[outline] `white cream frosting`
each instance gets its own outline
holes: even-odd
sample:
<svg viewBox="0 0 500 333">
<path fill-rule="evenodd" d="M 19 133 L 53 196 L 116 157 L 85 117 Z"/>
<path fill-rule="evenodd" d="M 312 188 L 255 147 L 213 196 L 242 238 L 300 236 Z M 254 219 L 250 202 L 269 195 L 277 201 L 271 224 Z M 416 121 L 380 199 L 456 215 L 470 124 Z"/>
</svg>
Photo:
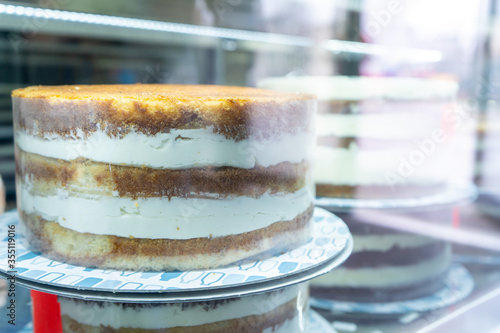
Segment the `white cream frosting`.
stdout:
<svg viewBox="0 0 500 333">
<path fill-rule="evenodd" d="M 400 248 L 411 248 L 423 246 L 435 242 L 432 238 L 417 235 L 395 234 L 372 234 L 370 235 L 354 235 L 353 238 L 354 244 L 353 249 L 353 253 L 364 251 L 374 251 L 385 252 L 396 246 Z"/>
<path fill-rule="evenodd" d="M 98 162 L 136 166 L 145 166 L 153 168 L 163 168 L 178 169 L 209 166 L 229 166 L 248 169 L 257 165 L 266 167 L 283 162 L 299 163 L 304 160 L 309 160 L 314 146 L 314 137 L 313 133 L 299 132 L 292 134 L 285 133 L 271 140 L 259 141 L 249 139 L 236 142 L 213 132 L 213 128 L 172 130 L 168 133 L 159 133 L 153 136 L 149 136 L 143 133 L 131 132 L 119 138 L 106 135 L 103 131 L 99 130 L 85 138 L 82 133 L 66 137 L 62 137 L 58 135 L 48 135 L 43 138 L 20 131 L 16 132 L 15 137 L 17 145 L 24 151 L 48 157 L 66 160 L 71 160 L 81 157 Z"/>
<path fill-rule="evenodd" d="M 444 182 L 467 185 L 471 180 L 473 173 L 474 138 L 470 136 L 459 136 L 449 141 L 438 142 L 426 139 L 403 142 L 396 147 L 364 148 L 353 142 L 346 148 L 341 147 L 317 146 L 316 151 L 316 157 L 313 175 L 316 182 L 325 184 L 342 185 L 380 185 L 417 184 L 424 185 L 439 182 Z"/>
<path fill-rule="evenodd" d="M 30 214 L 34 213 L 49 221 L 56 221 L 62 226 L 78 232 L 125 237 L 164 239 L 186 239 L 202 237 L 219 237 L 248 232 L 266 227 L 276 222 L 291 220 L 304 211 L 313 203 L 314 195 L 310 188 L 303 188 L 292 193 L 265 194 L 257 198 L 241 196 L 231 198 L 207 199 L 171 197 L 170 201 L 167 197 L 153 198 L 141 198 L 137 199 L 103 196 L 74 196 L 61 189 L 57 196 L 42 196 L 32 194 L 28 184 L 19 187 L 21 209 Z"/>
<path fill-rule="evenodd" d="M 388 113 L 366 114 L 321 114 L 317 116 L 317 123 L 316 128 L 318 137 L 332 135 L 339 137 L 357 137 L 369 139 L 375 138 L 380 139 L 394 140 L 401 139 L 417 139 L 431 136 L 433 130 L 437 128 L 441 128 L 442 123 L 441 114 L 432 115 L 427 112 L 414 113 L 408 112 L 386 112 Z M 392 142 L 388 140 L 388 145 Z"/>
<path fill-rule="evenodd" d="M 289 287 L 281 291 L 241 297 L 223 304 L 219 304 L 215 307 L 210 307 L 210 301 L 205 304 L 189 305 L 183 307 L 183 303 L 174 303 L 148 307 L 124 307 L 119 303 L 102 302 L 99 304 L 63 298 L 58 298 L 61 305 L 61 315 L 66 315 L 82 324 L 93 326 L 107 326 L 115 329 L 124 328 L 160 329 L 166 328 L 195 326 L 241 318 L 253 315 L 263 315 L 274 310 L 297 297 L 297 310 L 300 314 L 305 308 L 307 301 L 307 292 L 303 283 L 302 285 Z M 278 332 L 305 332 L 303 323 L 298 325 L 285 325 L 292 330 L 282 330 Z"/>
<path fill-rule="evenodd" d="M 439 255 L 429 260 L 422 261 L 416 264 L 400 266 L 387 266 L 374 268 L 370 267 L 358 268 L 348 268 L 340 267 L 329 273 L 312 280 L 311 286 L 324 287 L 386 287 L 406 285 L 412 284 L 429 279 L 446 271 L 449 267 L 451 260 L 451 248 L 447 246 L 445 251 Z"/>
<path fill-rule="evenodd" d="M 458 90 L 458 84 L 450 80 L 395 77 L 358 77 L 336 76 L 299 76 L 295 77 L 276 77 L 264 79 L 258 82 L 257 87 L 262 88 L 288 92 L 295 92 L 315 94 L 319 100 L 351 100 L 355 101 L 370 98 L 383 98 L 401 100 L 407 100 L 441 98 L 454 98 Z"/>
<path fill-rule="evenodd" d="M 363 149 L 352 142 L 348 148 L 335 148 L 320 146 L 316 148 L 316 158 L 313 175 L 315 182 L 325 184 L 354 186 L 359 185 L 376 185 L 395 186 L 403 184 L 417 183 L 423 185 L 449 179 L 449 171 L 454 159 L 450 159 L 445 146 L 437 147 L 433 153 L 428 156 L 417 152 L 419 159 L 415 159 L 421 164 L 410 163 L 409 157 L 418 150 L 416 145 L 406 147 L 382 149 Z M 421 155 L 425 158 L 420 159 Z"/>
</svg>

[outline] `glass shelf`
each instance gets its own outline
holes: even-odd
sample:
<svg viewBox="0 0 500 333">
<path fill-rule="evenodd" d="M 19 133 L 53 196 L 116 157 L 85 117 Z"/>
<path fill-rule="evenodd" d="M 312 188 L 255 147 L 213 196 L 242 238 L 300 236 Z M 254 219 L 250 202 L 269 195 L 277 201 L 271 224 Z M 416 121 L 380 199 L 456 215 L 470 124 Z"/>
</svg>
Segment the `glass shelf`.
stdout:
<svg viewBox="0 0 500 333">
<path fill-rule="evenodd" d="M 228 51 L 233 51 L 237 49 L 250 51 L 275 50 L 289 50 L 295 48 L 311 48 L 317 46 L 316 42 L 309 37 L 206 26 L 105 15 L 74 12 L 13 5 L 0 3 L 0 29 L 16 31 L 27 34 L 28 39 L 31 34 L 44 33 L 48 34 L 80 36 L 107 39 L 183 45 L 210 46 L 216 46 Z M 393 47 L 373 44 L 339 40 L 327 40 L 319 43 L 320 47 L 335 53 L 363 54 L 383 56 L 389 54 L 398 54 L 402 57 L 411 61 L 430 62 L 439 62 L 442 58 L 441 51 L 433 50 Z M 15 44 L 23 40 L 23 37 L 11 35 L 11 42 Z"/>
</svg>

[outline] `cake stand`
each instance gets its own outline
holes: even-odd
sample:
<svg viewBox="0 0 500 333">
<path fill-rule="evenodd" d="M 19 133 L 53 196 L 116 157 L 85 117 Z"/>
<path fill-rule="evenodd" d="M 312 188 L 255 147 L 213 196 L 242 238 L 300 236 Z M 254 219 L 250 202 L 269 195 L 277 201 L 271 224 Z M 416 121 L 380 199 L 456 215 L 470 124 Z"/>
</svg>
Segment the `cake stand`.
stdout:
<svg viewBox="0 0 500 333">
<path fill-rule="evenodd" d="M 268 292 L 304 282 L 330 271 L 345 261 L 350 254 L 353 246 L 352 237 L 346 225 L 341 219 L 321 208 L 316 208 L 312 220 L 312 231 L 310 240 L 307 244 L 276 256 L 257 260 L 248 259 L 226 267 L 214 269 L 182 272 L 141 272 L 94 269 L 67 264 L 49 259 L 24 247 L 22 237 L 16 234 L 16 267 L 8 267 L 8 238 L 0 240 L 0 276 L 14 280 L 19 285 L 35 290 L 72 298 L 108 302 L 133 303 L 185 303 L 197 301 L 209 301 L 250 295 Z M 7 226 L 18 226 L 18 216 L 15 210 L 0 216 L 0 232 L 7 234 Z M 311 332 L 329 332 L 323 328 L 329 326 L 319 319 L 317 314 L 312 314 Z"/>
<path fill-rule="evenodd" d="M 478 195 L 476 187 L 472 186 L 450 186 L 443 191 L 432 195 L 410 198 L 386 199 L 367 199 L 317 197 L 315 201 L 316 205 L 332 212 L 349 212 L 356 209 L 396 210 L 410 211 L 443 207 L 455 204 L 474 200 Z"/>
<path fill-rule="evenodd" d="M 45 257 L 26 248 L 21 237 L 16 240 L 16 268 L 9 268 L 7 257 L 8 244 L 6 239 L 0 240 L 0 276 L 7 278 L 14 275 L 17 283 L 28 288 L 63 296 L 99 300 L 127 302 L 171 302 L 220 299 L 236 295 L 247 295 L 276 289 L 303 282 L 330 271 L 345 261 L 352 251 L 352 237 L 345 223 L 334 215 L 316 207 L 312 222 L 312 236 L 307 244 L 277 256 L 259 260 L 244 260 L 234 265 L 222 268 L 183 272 L 141 272 L 94 269 L 62 263 Z M 7 225 L 17 225 L 18 217 L 15 211 L 0 216 L 0 232 L 7 235 Z"/>
<path fill-rule="evenodd" d="M 398 317 L 407 313 L 432 311 L 446 307 L 455 304 L 469 296 L 474 287 L 474 280 L 468 271 L 461 265 L 455 264 L 450 269 L 445 279 L 445 284 L 442 289 L 432 294 L 423 297 L 401 301 L 387 302 L 354 302 L 336 301 L 324 299 L 311 298 L 311 306 L 314 308 L 331 312 L 343 317 L 372 318 L 389 318 Z"/>
</svg>

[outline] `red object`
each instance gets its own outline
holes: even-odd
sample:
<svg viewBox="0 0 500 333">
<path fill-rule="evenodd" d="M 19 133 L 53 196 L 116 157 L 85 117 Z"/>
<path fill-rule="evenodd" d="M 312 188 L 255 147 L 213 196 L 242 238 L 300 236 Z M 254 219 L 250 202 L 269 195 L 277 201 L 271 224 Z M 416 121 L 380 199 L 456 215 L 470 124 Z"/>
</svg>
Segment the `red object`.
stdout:
<svg viewBox="0 0 500 333">
<path fill-rule="evenodd" d="M 61 319 L 60 306 L 57 300 L 57 296 L 50 294 L 33 290 L 31 290 L 33 317 L 33 333 L 62 333 L 62 324 Z"/>
<path fill-rule="evenodd" d="M 453 228 L 460 228 L 460 212 L 458 207 L 453 207 L 452 214 L 452 224 Z"/>
</svg>

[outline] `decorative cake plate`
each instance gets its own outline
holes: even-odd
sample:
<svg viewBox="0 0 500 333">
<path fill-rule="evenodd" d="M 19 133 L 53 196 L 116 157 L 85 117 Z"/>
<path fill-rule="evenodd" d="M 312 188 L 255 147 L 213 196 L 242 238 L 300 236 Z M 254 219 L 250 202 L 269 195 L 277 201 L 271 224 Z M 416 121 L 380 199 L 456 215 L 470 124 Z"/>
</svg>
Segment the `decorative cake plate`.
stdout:
<svg viewBox="0 0 500 333">
<path fill-rule="evenodd" d="M 16 211 L 5 213 L 0 218 L 0 235 L 4 235 L 0 242 L 0 276 L 6 278 L 14 276 L 15 282 L 28 288 L 63 296 L 93 300 L 128 302 L 177 302 L 218 299 L 264 292 L 306 281 L 328 272 L 345 261 L 352 251 L 353 241 L 347 226 L 340 218 L 320 208 L 315 208 L 312 224 L 312 236 L 308 243 L 291 251 L 272 257 L 261 260 L 246 260 L 228 267 L 213 269 L 182 272 L 142 272 L 94 269 L 72 265 L 49 259 L 24 247 L 21 235 L 15 236 L 15 252 L 16 256 L 15 267 L 9 267 L 8 233 L 9 227 L 17 231 L 18 216 Z"/>
<path fill-rule="evenodd" d="M 441 206 L 445 206 L 458 203 L 464 201 L 474 200 L 477 196 L 477 190 L 475 186 L 451 186 L 443 191 L 433 195 L 411 198 L 383 199 L 368 199 L 317 197 L 315 201 L 316 205 L 325 209 L 336 212 L 348 212 L 354 209 L 391 209 L 396 210 L 401 209 L 405 210 L 427 208 L 437 208 Z"/>
<path fill-rule="evenodd" d="M 435 310 L 452 305 L 466 298 L 472 291 L 474 287 L 474 280 L 466 268 L 458 264 L 454 264 L 451 268 L 445 280 L 445 285 L 443 289 L 431 295 L 421 298 L 403 301 L 378 303 L 367 303 L 336 301 L 323 299 L 311 298 L 311 306 L 315 308 L 346 316 L 352 315 L 361 316 L 359 315 L 374 317 L 393 316 L 397 316 L 413 312 L 423 312 Z"/>
</svg>

